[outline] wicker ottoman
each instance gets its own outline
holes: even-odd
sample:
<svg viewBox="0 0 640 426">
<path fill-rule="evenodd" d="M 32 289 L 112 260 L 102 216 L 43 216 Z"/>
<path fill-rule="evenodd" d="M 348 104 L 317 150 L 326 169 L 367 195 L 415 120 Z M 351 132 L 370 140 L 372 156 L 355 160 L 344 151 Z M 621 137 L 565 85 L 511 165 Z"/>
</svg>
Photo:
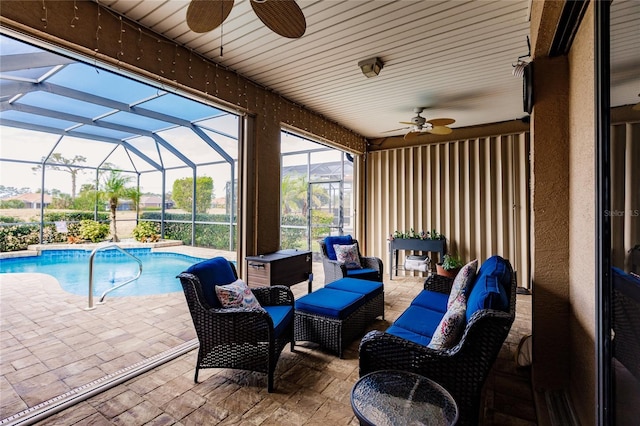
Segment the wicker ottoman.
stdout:
<svg viewBox="0 0 640 426">
<path fill-rule="evenodd" d="M 324 288 L 351 292 L 360 294 L 365 297 L 365 320 L 367 324 L 371 323 L 378 317 L 384 318 L 384 288 L 382 282 L 373 281 L 351 278 L 343 278 L 328 284 Z"/>
<path fill-rule="evenodd" d="M 366 317 L 366 299 L 362 294 L 326 288 L 322 288 L 295 300 L 295 312 L 294 333 L 296 341 L 309 341 L 318 343 L 321 347 L 336 353 L 342 358 L 345 347 L 364 332 L 367 324 Z"/>
</svg>

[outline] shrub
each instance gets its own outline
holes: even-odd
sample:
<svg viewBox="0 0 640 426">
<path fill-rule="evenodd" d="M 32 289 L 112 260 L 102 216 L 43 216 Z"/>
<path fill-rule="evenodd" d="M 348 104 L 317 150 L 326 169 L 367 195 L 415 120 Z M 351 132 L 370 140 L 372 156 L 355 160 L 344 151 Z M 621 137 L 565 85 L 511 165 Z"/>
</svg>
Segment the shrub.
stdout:
<svg viewBox="0 0 640 426">
<path fill-rule="evenodd" d="M 19 200 L 0 200 L 0 209 L 20 209 L 25 208 L 25 204 L 23 201 Z"/>
<path fill-rule="evenodd" d="M 27 225 L 15 224 L 17 225 L 5 226 L 0 226 L 0 251 L 5 252 L 24 250 L 31 244 L 37 244 L 39 241 L 39 226 L 35 225 Z"/>
<path fill-rule="evenodd" d="M 197 222 L 195 226 L 195 246 L 219 249 L 224 250 L 229 250 L 230 245 L 229 236 L 229 215 L 225 214 L 215 214 L 199 213 L 195 215 Z M 166 222 L 164 229 L 164 238 L 169 239 L 183 241 L 184 244 L 191 245 L 191 214 L 179 213 L 165 213 L 165 220 L 169 221 L 174 220 L 184 221 L 188 223 L 174 223 Z M 160 221 L 161 217 L 161 212 L 143 212 L 140 218 L 149 221 Z M 233 238 L 232 247 L 235 247 L 235 237 L 236 227 L 234 224 L 233 229 Z"/>
<path fill-rule="evenodd" d="M 80 237 L 91 241 L 95 243 L 104 240 L 109 233 L 109 225 L 92 220 L 85 220 L 80 221 Z"/>
<path fill-rule="evenodd" d="M 18 218 L 10 216 L 4 216 L 0 215 L 0 223 L 17 223 L 24 222 L 19 218 Z"/>
<path fill-rule="evenodd" d="M 137 241 L 142 242 L 155 242 L 160 239 L 159 228 L 159 224 L 152 222 L 143 221 L 138 224 L 132 231 L 133 236 Z"/>
</svg>

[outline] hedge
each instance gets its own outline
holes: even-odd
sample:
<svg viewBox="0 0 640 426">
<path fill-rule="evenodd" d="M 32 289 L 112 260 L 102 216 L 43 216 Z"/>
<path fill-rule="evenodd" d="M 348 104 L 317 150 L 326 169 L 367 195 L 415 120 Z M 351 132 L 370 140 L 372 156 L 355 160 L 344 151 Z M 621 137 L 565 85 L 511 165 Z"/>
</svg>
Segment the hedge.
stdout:
<svg viewBox="0 0 640 426">
<path fill-rule="evenodd" d="M 197 213 L 195 222 L 211 222 L 209 223 L 196 223 L 195 236 L 195 246 L 225 250 L 229 250 L 229 214 L 217 214 Z M 306 249 L 307 243 L 306 217 L 298 215 L 284 215 L 282 219 L 282 226 L 304 226 L 304 228 L 282 228 L 281 237 L 281 246 L 285 248 L 291 248 Z M 180 240 L 187 245 L 191 245 L 191 214 L 185 213 L 165 213 L 165 221 L 185 221 L 189 223 L 177 223 L 165 222 L 164 239 Z M 314 227 L 312 234 L 312 241 L 328 235 L 333 218 L 330 214 L 322 212 L 314 212 L 314 223 L 328 226 Z M 142 212 L 140 219 L 159 222 L 161 218 L 161 212 Z M 232 249 L 236 247 L 236 226 L 233 224 L 233 242 Z"/>
<path fill-rule="evenodd" d="M 93 220 L 94 216 L 94 212 L 46 212 L 44 215 L 43 243 L 55 243 L 66 242 L 68 236 L 78 236 L 80 232 L 80 221 L 86 219 Z M 39 234 L 40 226 L 37 224 L 27 224 L 11 222 L 2 220 L 2 223 L 13 223 L 10 225 L 0 226 L 0 251 L 5 252 L 24 250 L 30 245 L 39 243 Z M 54 223 L 48 223 L 46 222 L 67 221 L 67 233 L 60 233 L 56 231 L 56 227 Z M 101 221 L 107 221 L 109 216 L 105 213 L 99 213 L 97 218 Z"/>
</svg>

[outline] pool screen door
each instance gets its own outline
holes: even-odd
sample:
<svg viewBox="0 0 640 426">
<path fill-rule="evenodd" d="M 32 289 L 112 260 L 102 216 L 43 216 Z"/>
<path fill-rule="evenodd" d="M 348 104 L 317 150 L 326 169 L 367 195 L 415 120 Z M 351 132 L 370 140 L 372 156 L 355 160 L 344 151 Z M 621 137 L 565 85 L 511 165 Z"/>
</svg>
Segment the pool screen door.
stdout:
<svg viewBox="0 0 640 426">
<path fill-rule="evenodd" d="M 307 197 L 309 207 L 308 212 L 308 226 L 309 246 L 312 247 L 312 242 L 319 240 L 329 235 L 341 235 L 350 232 L 351 224 L 351 216 L 345 213 L 349 209 L 345 209 L 345 201 L 352 198 L 345 192 L 350 192 L 350 187 L 346 188 L 343 180 L 323 180 L 309 182 Z"/>
</svg>

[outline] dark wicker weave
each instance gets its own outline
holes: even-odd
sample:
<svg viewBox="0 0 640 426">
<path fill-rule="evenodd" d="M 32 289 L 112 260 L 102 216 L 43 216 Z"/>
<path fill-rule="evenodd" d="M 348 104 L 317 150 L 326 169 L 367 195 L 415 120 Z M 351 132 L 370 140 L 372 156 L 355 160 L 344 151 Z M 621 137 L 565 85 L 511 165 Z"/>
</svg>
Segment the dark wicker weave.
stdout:
<svg viewBox="0 0 640 426">
<path fill-rule="evenodd" d="M 364 333 L 367 326 L 379 317 L 384 318 L 384 292 L 381 293 L 369 300 L 348 317 L 343 320 L 323 316 L 298 310 L 296 310 L 295 317 L 295 341 L 309 341 L 317 343 L 322 347 L 330 350 L 336 353 L 342 358 L 343 352 L 347 345 Z"/>
<path fill-rule="evenodd" d="M 379 316 L 384 320 L 384 291 L 369 301 L 365 305 L 365 320 L 366 324 L 369 324 L 376 320 Z"/>
<path fill-rule="evenodd" d="M 337 353 L 342 359 L 344 350 L 351 342 L 362 334 L 366 327 L 366 305 L 363 305 L 346 318 L 341 320 L 337 318 L 333 318 L 311 313 L 296 310 L 295 315 L 295 341 L 307 341 L 318 343 L 321 347 Z"/>
<path fill-rule="evenodd" d="M 360 346 L 360 376 L 379 370 L 395 369 L 409 371 L 423 375 L 437 382 L 450 392 L 456 401 L 460 410 L 459 424 L 473 425 L 478 424 L 482 387 L 495 360 L 508 334 L 515 317 L 516 287 L 515 275 L 511 269 L 512 276 L 509 312 L 486 309 L 476 312 L 467 324 L 460 341 L 454 348 L 443 350 L 435 350 L 380 331 L 371 331 L 363 337 Z M 425 288 L 434 291 L 450 289 L 453 280 L 434 275 L 429 277 L 425 283 Z"/>
<path fill-rule="evenodd" d="M 613 356 L 617 358 L 640 382 L 640 287 L 633 287 L 632 283 L 614 279 L 613 288 L 613 328 L 615 335 L 613 342 Z"/>
<path fill-rule="evenodd" d="M 211 308 L 204 298 L 200 281 L 196 275 L 182 272 L 179 276 L 199 341 L 199 348 L 194 379 L 197 384 L 199 368 L 225 368 L 240 369 L 266 373 L 268 378 L 268 392 L 273 392 L 273 379 L 275 368 L 281 352 L 289 341 L 292 351 L 295 343 L 293 336 L 293 320 L 277 340 L 274 336 L 274 328 L 272 318 L 263 310 L 240 308 Z M 294 305 L 294 296 L 287 286 L 272 286 L 251 289 L 261 306 Z M 236 268 L 231 264 L 234 272 L 237 276 Z"/>
<path fill-rule="evenodd" d="M 325 284 L 333 282 L 339 279 L 347 277 L 347 270 L 345 266 L 337 261 L 329 259 L 324 241 L 321 241 L 320 243 L 325 280 Z M 383 264 L 381 259 L 376 257 L 369 257 L 361 255 L 357 240 L 353 240 L 353 243 L 357 244 L 361 266 L 364 268 L 376 270 L 378 273 L 377 281 L 382 282 L 383 272 Z"/>
</svg>

